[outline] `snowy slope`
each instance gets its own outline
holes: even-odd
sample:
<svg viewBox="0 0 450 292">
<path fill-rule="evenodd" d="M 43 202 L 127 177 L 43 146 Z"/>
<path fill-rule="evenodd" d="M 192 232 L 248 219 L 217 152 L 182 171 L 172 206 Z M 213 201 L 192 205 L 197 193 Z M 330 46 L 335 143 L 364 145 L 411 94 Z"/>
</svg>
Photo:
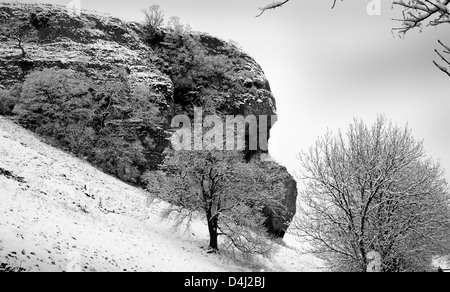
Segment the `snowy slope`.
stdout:
<svg viewBox="0 0 450 292">
<path fill-rule="evenodd" d="M 166 203 L 160 202 L 147 206 L 147 196 L 143 190 L 130 186 L 98 170 L 86 162 L 42 142 L 40 138 L 1 116 L 0 119 L 0 262 L 31 271 L 64 271 L 69 270 L 100 271 L 247 271 L 263 269 L 267 271 L 316 271 L 323 264 L 312 256 L 299 254 L 295 247 L 289 248 L 280 245 L 271 260 L 260 259 L 248 265 L 239 264 L 224 253 L 220 255 L 211 255 L 204 252 L 208 242 L 207 229 L 201 221 L 196 222 L 190 232 L 175 232 L 168 221 L 161 221 L 160 214 Z M 288 245 L 295 246 L 295 241 L 287 238 Z"/>
</svg>

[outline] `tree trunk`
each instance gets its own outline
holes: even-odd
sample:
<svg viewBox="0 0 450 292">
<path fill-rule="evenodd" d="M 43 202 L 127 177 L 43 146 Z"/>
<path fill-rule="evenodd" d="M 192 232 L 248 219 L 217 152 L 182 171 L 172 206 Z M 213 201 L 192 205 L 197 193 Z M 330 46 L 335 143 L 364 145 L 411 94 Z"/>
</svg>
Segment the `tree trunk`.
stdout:
<svg viewBox="0 0 450 292">
<path fill-rule="evenodd" d="M 18 46 L 22 53 L 22 58 L 25 58 L 26 57 L 26 53 L 22 43 L 22 40 L 19 39 L 18 42 Z"/>
<path fill-rule="evenodd" d="M 367 255 L 363 246 L 362 240 L 359 240 L 359 247 L 362 259 L 362 267 L 364 273 L 365 271 L 366 273 L 368 264 L 367 259 Z"/>
<path fill-rule="evenodd" d="M 25 58 L 26 57 L 26 53 L 23 47 L 21 46 L 20 48 L 22 52 L 22 57 Z"/>
<path fill-rule="evenodd" d="M 216 217 L 212 218 L 211 213 L 212 212 L 208 212 L 207 216 L 209 233 L 210 237 L 209 252 L 217 252 L 218 250 L 218 236 L 217 219 Z"/>
<path fill-rule="evenodd" d="M 206 213 L 206 216 L 208 227 L 210 239 L 210 245 L 209 243 L 208 253 L 216 253 L 218 250 L 218 219 L 217 215 L 213 215 L 213 193 L 206 191 L 205 175 L 203 175 L 201 181 L 201 193 L 204 200 L 204 209 Z"/>
</svg>

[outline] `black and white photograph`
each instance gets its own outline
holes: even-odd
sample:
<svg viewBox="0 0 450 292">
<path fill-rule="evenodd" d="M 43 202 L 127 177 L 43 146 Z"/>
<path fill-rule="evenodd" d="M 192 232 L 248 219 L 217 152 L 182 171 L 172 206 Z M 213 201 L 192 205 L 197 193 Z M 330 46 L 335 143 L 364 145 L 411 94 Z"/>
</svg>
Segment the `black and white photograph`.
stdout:
<svg viewBox="0 0 450 292">
<path fill-rule="evenodd" d="M 295 285 L 299 278 L 291 273 L 378 272 L 450 272 L 450 41 L 450 0 L 74 0 L 0 0 L 0 272 L 155 272 L 172 275 L 166 282 L 165 288 L 250 289 L 271 289 L 279 287 L 275 275 L 284 276 Z M 153 275 L 152 281 L 165 278 Z"/>
</svg>

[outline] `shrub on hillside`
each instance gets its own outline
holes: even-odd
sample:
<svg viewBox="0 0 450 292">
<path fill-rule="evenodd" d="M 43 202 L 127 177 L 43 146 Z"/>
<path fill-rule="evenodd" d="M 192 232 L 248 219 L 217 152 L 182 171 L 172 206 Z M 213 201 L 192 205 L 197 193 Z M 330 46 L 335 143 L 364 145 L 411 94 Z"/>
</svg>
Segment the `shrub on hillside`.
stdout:
<svg viewBox="0 0 450 292">
<path fill-rule="evenodd" d="M 164 42 L 160 44 L 162 49 L 158 50 L 158 55 L 163 62 L 155 62 L 161 71 L 169 75 L 174 85 L 174 101 L 185 111 L 189 111 L 194 106 L 203 107 L 206 112 L 222 113 L 234 111 L 233 105 L 225 100 L 240 100 L 245 93 L 258 96 L 252 82 L 247 82 L 254 79 L 254 73 L 244 69 L 245 65 L 238 50 L 231 45 L 226 44 L 220 50 L 210 50 L 202 41 L 200 35 L 192 34 L 175 16 L 169 24 L 171 31 L 165 34 Z"/>
<path fill-rule="evenodd" d="M 0 115 L 11 115 L 14 107 L 16 103 L 16 101 L 12 96 L 11 98 L 10 92 L 6 90 L 0 89 Z"/>
<path fill-rule="evenodd" d="M 168 23 L 168 27 L 173 30 L 174 33 L 180 35 L 189 33 L 191 30 L 191 26 L 188 24 L 183 24 L 180 19 L 180 18 L 176 16 L 172 16 L 169 20 Z"/>
<path fill-rule="evenodd" d="M 70 123 L 89 120 L 91 113 L 90 109 L 91 103 L 91 99 L 89 89 L 93 83 L 83 74 L 70 70 L 45 69 L 43 70 L 30 73 L 27 77 L 22 89 L 20 100 L 20 104 L 16 110 L 19 118 L 27 118 L 28 121 L 33 121 L 33 124 L 37 126 L 37 131 L 42 132 L 41 128 L 58 120 L 62 126 L 66 126 Z"/>
<path fill-rule="evenodd" d="M 134 183 L 139 183 L 141 175 L 149 168 L 148 155 L 156 148 L 148 131 L 157 128 L 162 122 L 158 105 L 163 103 L 161 96 L 153 92 L 146 85 L 138 85 L 131 90 L 127 74 L 120 70 L 116 72 L 118 77 L 106 81 L 101 84 L 96 84 L 83 73 L 71 70 L 45 69 L 29 73 L 23 85 L 18 104 L 13 111 L 21 124 L 39 134 L 49 138 L 56 145 L 87 159 L 108 173 L 115 175 L 123 180 Z"/>
</svg>

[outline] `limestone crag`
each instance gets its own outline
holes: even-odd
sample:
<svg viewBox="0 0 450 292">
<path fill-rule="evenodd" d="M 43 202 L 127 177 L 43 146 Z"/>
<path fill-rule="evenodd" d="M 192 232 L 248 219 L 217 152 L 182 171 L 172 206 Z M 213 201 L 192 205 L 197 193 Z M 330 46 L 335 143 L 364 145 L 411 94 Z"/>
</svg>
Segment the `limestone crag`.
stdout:
<svg viewBox="0 0 450 292">
<path fill-rule="evenodd" d="M 31 21 L 32 25 L 36 26 L 37 36 L 23 44 L 27 55 L 23 57 L 16 41 L 0 33 L 0 87 L 5 89 L 15 84 L 23 82 L 27 74 L 37 69 L 50 68 L 81 70 L 88 75 L 95 76 L 97 82 L 114 78 L 117 74 L 117 68 L 125 69 L 132 87 L 138 84 L 145 84 L 151 91 L 164 96 L 166 109 L 172 108 L 181 101 L 174 100 L 175 87 L 173 81 L 168 73 L 173 65 L 162 60 L 161 56 L 174 45 L 167 40 L 155 47 L 145 40 L 144 29 L 140 23 L 122 21 L 117 18 L 95 12 L 83 11 L 81 15 L 77 15 L 63 7 L 47 4 L 36 4 L 0 3 L 0 23 L 12 17 L 20 21 Z M 269 83 L 258 63 L 248 54 L 224 41 L 205 33 L 191 32 L 210 55 L 233 56 L 237 64 L 232 73 L 232 77 L 239 82 L 246 91 L 238 95 L 228 95 L 229 88 L 215 88 L 223 94 L 225 109 L 229 114 L 256 115 L 274 115 L 276 111 L 275 99 L 270 90 Z M 279 170 L 288 175 L 286 200 L 290 214 L 295 212 L 295 204 L 297 193 L 293 179 L 284 168 Z M 272 224 L 269 224 L 269 231 L 282 237 L 288 222 L 282 214 L 270 214 Z M 155 140 L 161 144 L 158 150 L 162 153 L 168 145 L 167 133 L 169 125 L 164 129 L 160 129 L 159 133 L 154 133 L 160 138 Z M 162 29 L 163 34 L 170 34 L 170 30 Z"/>
</svg>

